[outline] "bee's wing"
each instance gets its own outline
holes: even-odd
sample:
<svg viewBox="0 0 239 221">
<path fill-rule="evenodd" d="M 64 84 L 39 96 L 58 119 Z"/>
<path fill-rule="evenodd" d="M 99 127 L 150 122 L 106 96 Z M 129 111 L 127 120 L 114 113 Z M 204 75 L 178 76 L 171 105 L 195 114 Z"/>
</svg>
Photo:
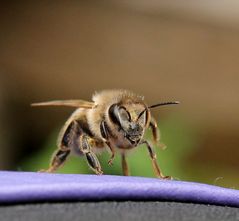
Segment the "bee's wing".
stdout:
<svg viewBox="0 0 239 221">
<path fill-rule="evenodd" d="M 92 102 L 90 102 L 82 100 L 54 100 L 56 101 L 52 101 L 36 103 L 31 104 L 31 106 L 67 106 L 72 107 L 83 108 L 90 109 L 94 107 L 96 105 Z"/>
</svg>

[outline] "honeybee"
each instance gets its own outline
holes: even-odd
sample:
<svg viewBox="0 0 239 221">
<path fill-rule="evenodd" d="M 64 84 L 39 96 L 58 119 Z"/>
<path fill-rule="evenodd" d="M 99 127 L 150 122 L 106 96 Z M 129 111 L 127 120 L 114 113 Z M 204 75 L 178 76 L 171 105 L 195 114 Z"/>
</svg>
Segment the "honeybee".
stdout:
<svg viewBox="0 0 239 221">
<path fill-rule="evenodd" d="M 121 154 L 123 174 L 127 176 L 129 175 L 129 170 L 126 158 L 126 155 L 128 151 L 140 145 L 145 144 L 147 147 L 153 166 L 154 171 L 157 177 L 165 179 L 171 177 L 163 175 L 156 160 L 156 155 L 150 142 L 144 139 L 145 130 L 149 127 L 151 128 L 154 142 L 159 142 L 159 133 L 157 124 L 155 119 L 151 116 L 150 109 L 164 105 L 176 104 L 180 103 L 177 101 L 161 103 L 149 106 L 144 101 L 144 97 L 135 94 L 127 90 L 105 90 L 94 94 L 91 102 L 80 100 L 60 100 L 37 103 L 33 103 L 32 106 L 69 106 L 77 108 L 66 122 L 60 132 L 57 143 L 57 149 L 53 155 L 49 168 L 43 171 L 48 172 L 55 172 L 59 167 L 63 165 L 71 152 L 84 156 L 86 159 L 90 168 L 97 174 L 102 174 L 103 172 L 99 161 L 96 154 L 99 150 L 105 150 L 107 147 L 111 154 L 108 164 L 112 165 L 116 152 Z"/>
</svg>

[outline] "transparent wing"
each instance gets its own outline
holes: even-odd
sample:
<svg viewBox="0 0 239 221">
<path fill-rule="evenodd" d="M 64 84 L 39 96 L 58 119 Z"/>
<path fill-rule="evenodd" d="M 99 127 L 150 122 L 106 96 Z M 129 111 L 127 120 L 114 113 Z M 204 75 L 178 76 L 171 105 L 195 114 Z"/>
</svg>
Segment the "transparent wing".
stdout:
<svg viewBox="0 0 239 221">
<path fill-rule="evenodd" d="M 67 106 L 72 107 L 83 108 L 90 109 L 94 107 L 96 105 L 92 102 L 90 102 L 82 100 L 57 100 L 53 101 L 44 102 L 34 103 L 30 105 L 32 106 Z"/>
</svg>

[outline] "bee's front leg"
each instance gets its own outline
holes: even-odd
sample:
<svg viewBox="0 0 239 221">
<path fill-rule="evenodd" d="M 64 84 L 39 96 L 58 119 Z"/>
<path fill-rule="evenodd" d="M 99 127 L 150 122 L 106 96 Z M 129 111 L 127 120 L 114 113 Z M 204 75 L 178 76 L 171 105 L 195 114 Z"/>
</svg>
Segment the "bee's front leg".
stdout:
<svg viewBox="0 0 239 221">
<path fill-rule="evenodd" d="M 153 139 L 154 143 L 162 149 L 165 149 L 166 148 L 165 144 L 161 143 L 160 140 L 160 135 L 158 127 L 156 120 L 152 117 L 151 118 L 150 123 L 149 125 L 152 131 L 153 137 Z"/>
<path fill-rule="evenodd" d="M 171 177 L 169 176 L 164 176 L 161 171 L 156 159 L 157 158 L 155 153 L 153 149 L 149 143 L 148 141 L 144 140 L 139 144 L 146 144 L 151 160 L 153 165 L 154 171 L 157 177 L 161 178 L 162 179 L 171 179 Z"/>
<path fill-rule="evenodd" d="M 115 152 L 114 149 L 109 142 L 106 142 L 107 146 L 109 147 L 111 152 L 111 156 L 109 160 L 108 159 L 108 164 L 111 165 L 113 165 L 113 161 L 115 156 Z"/>
<path fill-rule="evenodd" d="M 108 127 L 105 121 L 103 120 L 100 125 L 100 129 L 102 137 L 104 138 L 105 142 L 109 148 L 111 152 L 111 156 L 108 162 L 109 165 L 112 165 L 113 163 L 113 162 L 115 155 L 115 151 L 110 142 L 109 143 L 109 138 L 110 136 Z"/>
<path fill-rule="evenodd" d="M 93 171 L 97 174 L 99 175 L 103 174 L 103 172 L 101 168 L 101 166 L 97 157 L 94 152 L 93 152 L 91 148 L 92 146 L 96 146 L 96 143 L 94 139 L 86 135 L 82 135 L 80 138 L 80 149 L 84 154 L 86 157 L 88 164 Z"/>
<path fill-rule="evenodd" d="M 153 140 L 155 143 L 159 142 L 160 136 L 159 138 L 159 133 L 158 126 L 156 121 L 152 116 L 150 122 L 150 123 L 149 125 L 152 131 L 153 136 Z"/>
</svg>

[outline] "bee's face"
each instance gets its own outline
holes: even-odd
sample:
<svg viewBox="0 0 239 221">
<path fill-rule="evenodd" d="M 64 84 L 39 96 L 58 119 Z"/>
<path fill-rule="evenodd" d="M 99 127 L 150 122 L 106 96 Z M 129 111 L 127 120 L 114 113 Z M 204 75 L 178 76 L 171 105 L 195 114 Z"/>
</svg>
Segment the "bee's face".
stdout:
<svg viewBox="0 0 239 221">
<path fill-rule="evenodd" d="M 123 133 L 124 136 L 131 144 L 136 146 L 139 142 L 143 136 L 144 134 L 145 126 L 146 128 L 148 110 L 144 111 L 145 110 L 145 106 L 141 104 L 114 104 L 110 107 L 109 111 L 109 115 L 112 121 L 118 126 L 119 130 L 119 132 Z"/>
</svg>

